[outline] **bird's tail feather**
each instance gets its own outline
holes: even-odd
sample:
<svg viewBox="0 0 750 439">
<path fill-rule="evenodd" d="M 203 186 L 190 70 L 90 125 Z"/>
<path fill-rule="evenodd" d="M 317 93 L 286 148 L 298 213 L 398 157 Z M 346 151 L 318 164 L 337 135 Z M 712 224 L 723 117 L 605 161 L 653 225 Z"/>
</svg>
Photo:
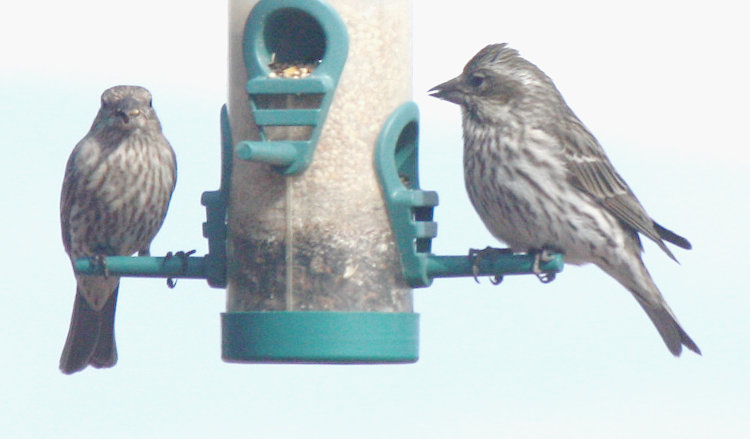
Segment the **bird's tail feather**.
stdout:
<svg viewBox="0 0 750 439">
<path fill-rule="evenodd" d="M 596 264 L 606 272 L 632 293 L 653 323 L 671 353 L 676 356 L 681 355 L 683 345 L 698 354 L 702 354 L 697 345 L 690 337 L 681 326 L 653 281 L 648 271 L 637 253 L 633 252 L 630 257 L 620 261 L 620 264 L 612 264 L 608 261 Z"/>
<path fill-rule="evenodd" d="M 638 301 L 653 323 L 670 351 L 673 355 L 678 356 L 681 354 L 683 345 L 694 352 L 700 355 L 701 351 L 697 345 L 685 331 L 676 319 L 666 303 L 661 306 L 653 306 L 640 300 Z"/>
<path fill-rule="evenodd" d="M 667 241 L 684 249 L 691 249 L 692 247 L 691 243 L 687 239 L 664 227 L 654 221 L 653 224 L 655 229 L 657 233 L 662 239 Z"/>
<path fill-rule="evenodd" d="M 117 355 L 114 334 L 114 320 L 116 303 L 119 284 L 110 296 L 102 309 L 98 311 L 91 308 L 79 290 L 77 290 L 68 336 L 60 360 L 60 368 L 63 373 L 70 374 L 80 371 L 90 364 L 98 368 L 111 367 L 117 362 Z"/>
</svg>

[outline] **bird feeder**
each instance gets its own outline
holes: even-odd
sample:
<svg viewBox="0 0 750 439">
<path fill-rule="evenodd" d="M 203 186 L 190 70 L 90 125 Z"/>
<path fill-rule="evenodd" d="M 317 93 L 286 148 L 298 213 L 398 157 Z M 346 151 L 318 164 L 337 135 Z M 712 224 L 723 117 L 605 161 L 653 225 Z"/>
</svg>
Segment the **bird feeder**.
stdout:
<svg viewBox="0 0 750 439">
<path fill-rule="evenodd" d="M 419 316 L 413 312 L 412 288 L 428 287 L 436 277 L 542 273 L 550 277 L 563 268 L 560 254 L 541 264 L 534 255 L 501 252 L 476 260 L 469 256 L 442 256 L 431 253 L 431 242 L 438 235 L 433 213 L 438 204 L 438 193 L 420 189 L 418 174 L 419 111 L 411 100 L 411 6 L 409 0 L 230 0 L 229 53 L 229 97 L 220 114 L 222 169 L 220 189 L 202 194 L 207 217 L 202 229 L 210 251 L 202 257 L 183 252 L 165 257 L 112 257 L 76 260 L 75 269 L 78 274 L 207 279 L 210 286 L 227 289 L 227 310 L 222 315 L 222 358 L 231 363 L 410 363 L 418 360 Z"/>
<path fill-rule="evenodd" d="M 254 2 L 231 2 L 229 115 L 238 159 L 233 165 L 229 217 L 227 311 L 223 316 L 223 358 L 229 362 L 268 362 L 390 363 L 416 361 L 418 354 L 418 315 L 413 312 L 411 289 L 401 275 L 399 257 L 375 173 L 373 152 L 380 129 L 392 111 L 411 97 L 410 4 L 407 0 L 378 1 L 263 0 Z"/>
</svg>

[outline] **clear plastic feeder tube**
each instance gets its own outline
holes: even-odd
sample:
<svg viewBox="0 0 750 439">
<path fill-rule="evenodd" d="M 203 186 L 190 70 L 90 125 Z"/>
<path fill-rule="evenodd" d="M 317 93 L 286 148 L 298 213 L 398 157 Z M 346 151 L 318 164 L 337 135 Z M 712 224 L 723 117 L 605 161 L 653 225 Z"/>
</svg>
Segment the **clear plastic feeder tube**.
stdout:
<svg viewBox="0 0 750 439">
<path fill-rule="evenodd" d="M 348 34 L 348 56 L 309 166 L 302 174 L 287 176 L 275 171 L 271 165 L 234 159 L 229 211 L 227 311 L 309 311 L 412 312 L 412 294 L 402 276 L 398 253 L 374 168 L 374 153 L 376 141 L 386 119 L 399 105 L 411 99 L 411 2 L 407 0 L 326 0 L 341 18 Z M 246 21 L 257 1 L 230 0 L 228 112 L 234 141 L 304 140 L 310 131 L 303 127 L 275 127 L 262 135 L 254 122 L 247 90 L 248 75 L 243 44 Z M 295 11 L 283 11 L 271 17 L 273 28 L 289 26 L 286 32 L 269 32 L 270 44 L 278 49 L 271 60 L 280 80 L 291 80 L 315 67 L 328 42 L 309 37 L 309 27 Z M 319 97 L 287 95 L 263 98 L 261 105 L 276 108 L 310 108 Z"/>
</svg>

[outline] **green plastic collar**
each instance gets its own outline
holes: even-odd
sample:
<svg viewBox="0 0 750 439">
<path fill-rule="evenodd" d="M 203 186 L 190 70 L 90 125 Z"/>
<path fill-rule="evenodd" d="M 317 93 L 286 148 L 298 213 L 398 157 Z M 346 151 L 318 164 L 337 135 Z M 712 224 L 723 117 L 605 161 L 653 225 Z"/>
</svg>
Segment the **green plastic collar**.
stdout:
<svg viewBox="0 0 750 439">
<path fill-rule="evenodd" d="M 247 363 L 311 363 L 344 364 L 412 363 L 418 361 L 419 315 L 412 313 L 297 311 L 293 312 L 280 311 L 276 312 L 234 312 L 222 314 L 222 357 L 224 361 Z"/>
</svg>

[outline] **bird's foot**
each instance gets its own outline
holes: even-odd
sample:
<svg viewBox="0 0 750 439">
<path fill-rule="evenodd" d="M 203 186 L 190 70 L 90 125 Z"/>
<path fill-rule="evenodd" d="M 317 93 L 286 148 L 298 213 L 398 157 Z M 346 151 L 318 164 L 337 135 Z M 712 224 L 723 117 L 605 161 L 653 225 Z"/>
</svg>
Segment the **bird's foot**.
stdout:
<svg viewBox="0 0 750 439">
<path fill-rule="evenodd" d="M 534 254 L 534 261 L 532 271 L 542 283 L 548 283 L 554 280 L 557 273 L 544 271 L 540 268 L 542 264 L 553 260 L 555 252 L 544 247 L 543 249 L 528 252 Z"/>
<path fill-rule="evenodd" d="M 109 273 L 107 265 L 106 255 L 96 254 L 89 257 L 90 264 L 95 267 L 99 268 L 103 271 L 103 275 L 105 278 L 109 277 Z"/>
<path fill-rule="evenodd" d="M 512 254 L 512 250 L 507 248 L 494 248 L 489 246 L 483 249 L 470 249 L 468 255 L 472 263 L 472 273 L 475 281 L 479 283 L 478 277 L 479 275 L 479 264 L 482 259 L 488 257 L 494 257 L 501 254 Z M 497 285 L 501 283 L 504 278 L 500 275 L 494 275 L 490 277 L 490 281 L 493 285 Z"/>
<path fill-rule="evenodd" d="M 164 265 L 173 258 L 180 258 L 182 261 L 182 272 L 183 274 L 187 272 L 188 265 L 190 256 L 196 253 L 196 249 L 188 251 L 178 251 L 174 253 L 170 251 L 166 254 L 164 260 Z M 175 288 L 177 281 L 173 278 L 169 277 L 166 281 L 168 288 Z"/>
</svg>

